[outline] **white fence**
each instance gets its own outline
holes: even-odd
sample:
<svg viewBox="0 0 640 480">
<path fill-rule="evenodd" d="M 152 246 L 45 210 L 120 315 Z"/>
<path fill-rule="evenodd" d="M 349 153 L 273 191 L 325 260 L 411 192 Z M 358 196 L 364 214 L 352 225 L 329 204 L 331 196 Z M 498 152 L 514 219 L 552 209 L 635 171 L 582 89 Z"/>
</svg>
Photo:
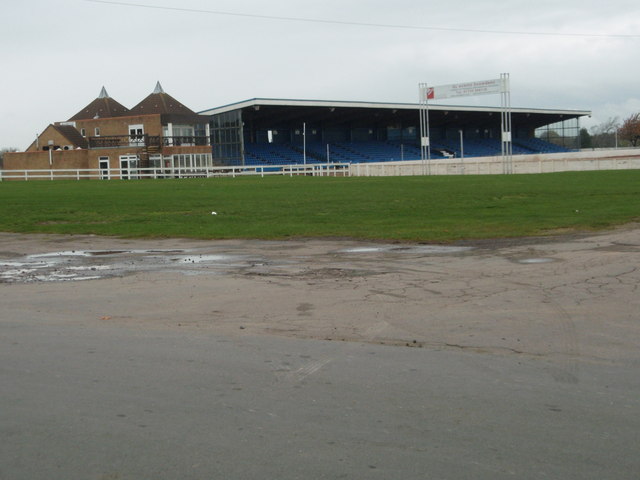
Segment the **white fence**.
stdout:
<svg viewBox="0 0 640 480">
<path fill-rule="evenodd" d="M 508 171 L 518 174 L 527 174 L 577 171 L 640 169 L 640 149 L 625 149 L 623 150 L 592 150 L 557 154 L 521 155 L 513 156 L 508 167 L 504 164 L 502 157 L 481 157 L 461 158 L 406 161 L 350 164 L 342 163 L 326 164 L 256 166 L 238 166 L 191 168 L 167 168 L 67 169 L 39 170 L 0 170 L 0 180 L 45 180 L 82 179 L 126 180 L 148 178 L 195 178 L 281 175 L 280 176 L 407 176 L 422 175 L 475 175 L 502 174 Z"/>
<path fill-rule="evenodd" d="M 286 176 L 349 176 L 350 164 L 328 164 L 289 165 L 269 166 L 238 166 L 187 168 L 127 168 L 105 169 L 58 169 L 36 170 L 0 170 L 0 180 L 84 180 L 88 179 L 115 180 L 130 180 L 146 178 L 158 179 L 167 178 L 208 178 L 212 177 L 267 176 L 273 175 Z"/>
</svg>

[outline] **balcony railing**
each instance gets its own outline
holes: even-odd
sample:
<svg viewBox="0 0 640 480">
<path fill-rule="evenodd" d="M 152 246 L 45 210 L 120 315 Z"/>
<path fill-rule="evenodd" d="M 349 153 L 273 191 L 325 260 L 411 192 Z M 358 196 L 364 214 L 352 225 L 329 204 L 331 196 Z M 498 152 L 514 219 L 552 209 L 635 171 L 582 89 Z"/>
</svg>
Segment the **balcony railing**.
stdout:
<svg viewBox="0 0 640 480">
<path fill-rule="evenodd" d="M 136 147 L 161 146 L 161 136 L 152 136 L 145 134 L 142 135 L 125 135 L 111 136 L 89 137 L 88 142 L 90 148 L 107 148 L 130 147 Z"/>
<path fill-rule="evenodd" d="M 205 146 L 210 145 L 209 137 L 205 136 L 172 136 L 168 137 L 162 137 L 162 141 L 164 146 Z"/>
<path fill-rule="evenodd" d="M 209 137 L 205 136 L 173 136 L 169 137 L 153 136 L 145 134 L 141 135 L 125 135 L 111 136 L 89 137 L 88 140 L 89 148 L 110 148 L 133 147 L 188 146 L 206 146 L 210 145 Z"/>
</svg>

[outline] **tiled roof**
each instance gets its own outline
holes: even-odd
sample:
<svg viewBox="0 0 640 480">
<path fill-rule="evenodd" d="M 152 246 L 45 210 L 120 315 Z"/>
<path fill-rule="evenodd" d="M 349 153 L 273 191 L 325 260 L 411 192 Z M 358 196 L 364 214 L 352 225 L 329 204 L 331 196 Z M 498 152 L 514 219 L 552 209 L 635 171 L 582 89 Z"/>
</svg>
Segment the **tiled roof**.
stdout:
<svg viewBox="0 0 640 480">
<path fill-rule="evenodd" d="M 70 125 L 51 125 L 56 130 L 63 136 L 75 147 L 87 148 L 88 144 L 87 141 L 76 128 Z"/>
<path fill-rule="evenodd" d="M 103 87 L 98 98 L 97 98 L 79 112 L 69 119 L 69 121 L 94 119 L 95 118 L 108 118 L 129 115 L 130 110 L 112 98 L 108 96 L 105 88 Z"/>
<path fill-rule="evenodd" d="M 163 92 L 164 93 L 152 93 L 130 110 L 130 115 L 153 114 L 170 114 L 190 116 L 197 116 L 197 114 L 168 94 Z"/>
<path fill-rule="evenodd" d="M 208 123 L 208 118 L 204 116 L 199 115 L 168 94 L 164 92 L 159 82 L 158 82 L 153 92 L 130 110 L 130 115 L 160 114 L 162 123 L 196 123 L 201 124 Z"/>
</svg>

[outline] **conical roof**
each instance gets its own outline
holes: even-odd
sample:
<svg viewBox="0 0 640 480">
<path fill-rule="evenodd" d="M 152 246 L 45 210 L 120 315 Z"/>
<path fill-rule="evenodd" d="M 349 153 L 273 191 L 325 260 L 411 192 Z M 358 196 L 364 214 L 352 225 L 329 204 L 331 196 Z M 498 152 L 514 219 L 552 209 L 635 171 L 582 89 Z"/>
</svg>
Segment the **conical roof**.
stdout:
<svg viewBox="0 0 640 480">
<path fill-rule="evenodd" d="M 92 119 L 97 118 L 108 118 L 121 116 L 130 114 L 128 109 L 108 95 L 108 94 L 104 86 L 102 89 L 98 97 L 76 114 L 68 120 L 71 121 Z"/>
<path fill-rule="evenodd" d="M 155 94 L 161 93 L 165 93 L 159 81 L 158 81 L 155 88 L 153 92 Z"/>
<path fill-rule="evenodd" d="M 199 117 L 196 113 L 168 94 L 164 92 L 159 82 L 158 82 L 153 92 L 130 110 L 130 115 L 155 114 L 190 117 Z"/>
</svg>

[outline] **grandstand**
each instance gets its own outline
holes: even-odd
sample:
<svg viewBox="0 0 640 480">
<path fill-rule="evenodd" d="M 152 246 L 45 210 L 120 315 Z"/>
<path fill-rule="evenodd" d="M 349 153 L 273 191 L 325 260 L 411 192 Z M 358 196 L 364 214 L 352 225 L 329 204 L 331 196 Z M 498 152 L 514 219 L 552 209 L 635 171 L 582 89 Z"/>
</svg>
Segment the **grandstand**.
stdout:
<svg viewBox="0 0 640 480">
<path fill-rule="evenodd" d="M 262 99 L 257 98 L 200 112 L 209 116 L 214 162 L 220 165 L 273 166 L 278 165 L 332 163 L 369 163 L 417 160 L 421 158 L 419 143 L 419 104 Z M 489 157 L 501 155 L 501 110 L 497 107 L 476 107 L 429 105 L 431 158 Z M 566 152 L 578 148 L 579 117 L 590 115 L 589 111 L 512 108 L 512 147 L 514 155 Z"/>
</svg>

